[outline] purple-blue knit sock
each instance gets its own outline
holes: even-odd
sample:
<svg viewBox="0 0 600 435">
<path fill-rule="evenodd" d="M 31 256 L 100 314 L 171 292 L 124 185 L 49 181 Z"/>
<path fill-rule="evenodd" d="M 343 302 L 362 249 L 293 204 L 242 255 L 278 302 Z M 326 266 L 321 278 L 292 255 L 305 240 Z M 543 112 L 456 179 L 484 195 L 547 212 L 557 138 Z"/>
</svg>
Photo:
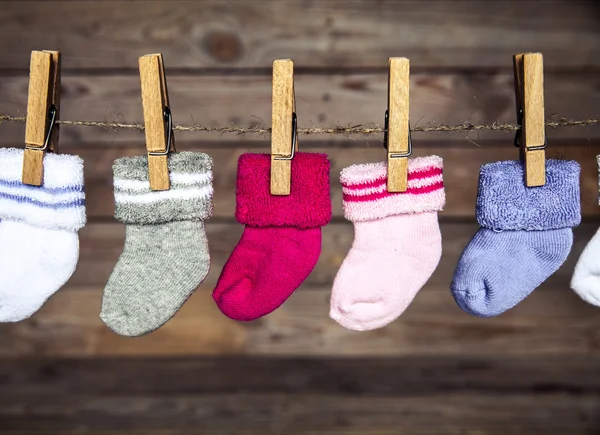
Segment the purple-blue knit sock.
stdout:
<svg viewBox="0 0 600 435">
<path fill-rule="evenodd" d="M 546 185 L 539 187 L 526 187 L 523 180 L 523 164 L 519 161 L 502 161 L 484 165 L 480 170 L 479 187 L 476 210 L 477 219 L 481 227 L 464 251 L 456 268 L 451 286 L 452 293 L 458 305 L 469 314 L 481 317 L 491 317 L 501 314 L 520 302 L 557 270 L 566 259 L 571 249 L 573 240 L 572 229 L 581 222 L 579 181 L 580 167 L 576 161 L 546 160 Z"/>
</svg>

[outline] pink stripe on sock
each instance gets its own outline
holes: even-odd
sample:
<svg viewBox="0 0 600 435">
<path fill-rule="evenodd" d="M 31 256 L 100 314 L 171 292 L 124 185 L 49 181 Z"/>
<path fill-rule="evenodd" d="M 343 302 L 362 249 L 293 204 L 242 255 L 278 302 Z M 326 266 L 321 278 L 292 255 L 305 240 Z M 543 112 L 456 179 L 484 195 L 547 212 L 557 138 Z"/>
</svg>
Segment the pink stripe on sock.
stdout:
<svg viewBox="0 0 600 435">
<path fill-rule="evenodd" d="M 437 156 L 429 156 L 408 159 L 408 192 L 396 193 L 387 193 L 387 162 L 381 162 L 353 165 L 342 170 L 340 176 L 342 188 L 344 215 L 348 220 L 355 222 L 378 219 L 388 216 L 419 213 L 442 210 L 445 203 L 445 194 L 443 182 L 443 160 Z"/>
<path fill-rule="evenodd" d="M 428 186 L 419 187 L 415 188 L 408 188 L 406 192 L 390 193 L 386 191 L 371 194 L 367 195 L 357 196 L 353 195 L 343 194 L 343 201 L 350 202 L 365 202 L 372 201 L 386 197 L 390 196 L 401 195 L 413 195 L 426 194 L 443 188 L 443 182 L 438 182 Z"/>
<path fill-rule="evenodd" d="M 408 173 L 407 180 L 414 180 L 423 179 L 435 176 L 438 176 L 443 174 L 442 168 L 432 167 L 422 170 Z M 382 185 L 387 183 L 387 177 L 383 177 L 375 180 L 364 183 L 358 184 L 352 184 L 342 183 L 343 187 L 348 190 L 358 190 L 368 188 L 379 187 Z"/>
</svg>

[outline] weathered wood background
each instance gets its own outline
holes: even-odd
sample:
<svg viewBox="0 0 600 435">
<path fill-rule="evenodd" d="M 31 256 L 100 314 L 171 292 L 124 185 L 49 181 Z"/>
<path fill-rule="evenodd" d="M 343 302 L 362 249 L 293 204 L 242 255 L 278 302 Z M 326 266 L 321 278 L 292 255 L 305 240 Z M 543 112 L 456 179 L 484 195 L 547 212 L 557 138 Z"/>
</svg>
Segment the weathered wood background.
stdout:
<svg viewBox="0 0 600 435">
<path fill-rule="evenodd" d="M 122 249 L 125 228 L 113 220 L 111 165 L 115 157 L 144 153 L 142 133 L 75 127 L 61 128 L 61 150 L 81 155 L 85 161 L 89 224 L 82 230 L 80 267 L 67 285 L 28 321 L 0 326 L 0 433 L 278 434 L 392 434 L 407 433 L 506 434 L 600 434 L 600 310 L 584 303 L 568 288 L 575 261 L 600 223 L 595 158 L 600 151 L 600 128 L 548 130 L 548 157 L 574 159 L 582 163 L 583 224 L 575 230 L 575 246 L 566 264 L 517 308 L 494 319 L 474 319 L 456 307 L 448 287 L 458 256 L 476 230 L 474 207 L 479 166 L 486 162 L 517 157 L 510 133 L 413 134 L 415 155 L 438 154 L 444 158 L 448 203 L 440 216 L 444 250 L 441 265 L 404 315 L 385 329 L 364 333 L 349 332 L 327 318 L 331 283 L 351 243 L 353 228 L 342 218 L 339 170 L 347 165 L 384 159 L 381 137 L 300 137 L 301 149 L 328 152 L 332 161 L 333 222 L 323 230 L 323 254 L 313 274 L 277 312 L 247 325 L 231 321 L 220 313 L 210 296 L 219 273 L 243 230 L 233 218 L 237 156 L 246 151 L 269 152 L 269 137 L 178 133 L 178 149 L 207 151 L 215 160 L 215 215 L 207 225 L 213 263 L 210 275 L 177 315 L 161 329 L 144 338 L 126 339 L 113 334 L 98 318 L 102 289 Z M 411 124 L 515 121 L 512 54 L 540 50 L 545 55 L 546 115 L 577 118 L 600 116 L 600 4 L 580 1 L 443 1 L 413 2 L 373 0 L 157 1 L 45 1 L 3 1 L 0 5 L 0 113 L 23 114 L 26 109 L 29 58 L 31 49 L 57 49 L 63 52 L 62 119 L 142 121 L 137 59 L 142 53 L 164 53 L 173 113 L 178 123 L 249 126 L 270 124 L 270 64 L 275 57 L 295 59 L 297 106 L 300 127 L 382 123 L 386 103 L 387 57 L 404 55 L 411 59 Z M 24 125 L 7 123 L 0 125 L 2 146 L 23 146 Z"/>
</svg>

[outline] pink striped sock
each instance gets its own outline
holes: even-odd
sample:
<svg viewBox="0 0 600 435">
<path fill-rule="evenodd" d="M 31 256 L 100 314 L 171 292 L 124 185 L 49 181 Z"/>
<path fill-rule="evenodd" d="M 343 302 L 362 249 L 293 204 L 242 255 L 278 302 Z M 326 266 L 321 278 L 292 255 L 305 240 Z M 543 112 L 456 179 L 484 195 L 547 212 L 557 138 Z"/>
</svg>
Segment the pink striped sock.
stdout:
<svg viewBox="0 0 600 435">
<path fill-rule="evenodd" d="M 407 307 L 438 265 L 441 255 L 441 236 L 436 212 L 446 204 L 442 177 L 443 167 L 442 159 L 436 155 L 422 158 L 409 159 L 408 172 L 408 191 L 401 193 L 387 193 L 387 166 L 384 162 L 350 166 L 342 171 L 343 201 L 345 217 L 354 223 L 355 233 L 354 242 L 335 279 L 332 292 L 330 317 L 346 328 L 359 331 L 373 330 L 384 326 L 398 318 Z"/>
</svg>

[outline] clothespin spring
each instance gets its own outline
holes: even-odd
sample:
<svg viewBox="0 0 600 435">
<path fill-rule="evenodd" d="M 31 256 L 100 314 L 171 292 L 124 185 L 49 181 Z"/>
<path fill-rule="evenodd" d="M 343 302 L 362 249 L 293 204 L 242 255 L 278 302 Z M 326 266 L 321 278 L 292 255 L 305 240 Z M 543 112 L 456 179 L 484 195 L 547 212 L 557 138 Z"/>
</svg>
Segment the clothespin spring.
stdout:
<svg viewBox="0 0 600 435">
<path fill-rule="evenodd" d="M 297 144 L 297 135 L 298 137 L 297 128 L 297 116 L 295 112 L 293 112 L 292 115 L 292 145 L 291 154 L 288 156 L 276 156 L 272 158 L 275 160 L 292 160 L 295 154 L 295 152 Z"/>
<path fill-rule="evenodd" d="M 412 153 L 412 142 L 410 126 L 409 124 L 408 135 L 408 149 L 406 153 L 397 153 L 389 154 L 389 158 L 396 158 L 409 157 Z M 383 146 L 387 151 L 388 147 L 388 140 L 389 118 L 389 112 L 387 109 L 385 113 L 384 128 L 384 135 Z"/>
<path fill-rule="evenodd" d="M 519 107 L 517 114 L 517 122 L 519 126 L 518 130 L 516 132 L 514 140 L 514 147 L 521 148 L 522 127 L 524 115 L 523 107 Z M 527 150 L 530 151 L 543 150 L 547 148 L 547 137 L 544 133 L 544 144 L 537 146 L 527 147 Z"/>
<path fill-rule="evenodd" d="M 171 151 L 172 146 L 171 142 L 173 134 L 172 115 L 169 107 L 164 107 L 163 116 L 164 116 L 164 120 L 167 125 L 166 134 L 166 144 L 165 151 L 148 151 L 148 155 L 155 156 L 159 156 L 168 155 Z"/>
<path fill-rule="evenodd" d="M 49 118 L 47 132 L 43 147 L 39 147 L 28 144 L 24 145 L 26 149 L 31 149 L 41 151 L 46 151 L 48 148 L 51 136 L 52 136 L 52 132 L 56 123 L 57 109 L 55 105 L 51 105 L 48 111 L 48 120 Z M 52 149 L 47 151 L 53 151 Z"/>
</svg>

